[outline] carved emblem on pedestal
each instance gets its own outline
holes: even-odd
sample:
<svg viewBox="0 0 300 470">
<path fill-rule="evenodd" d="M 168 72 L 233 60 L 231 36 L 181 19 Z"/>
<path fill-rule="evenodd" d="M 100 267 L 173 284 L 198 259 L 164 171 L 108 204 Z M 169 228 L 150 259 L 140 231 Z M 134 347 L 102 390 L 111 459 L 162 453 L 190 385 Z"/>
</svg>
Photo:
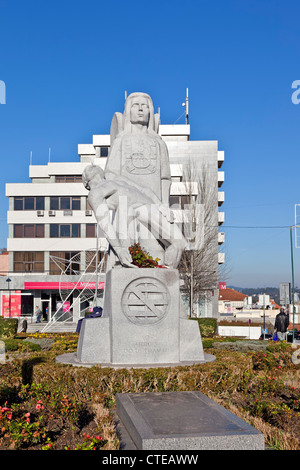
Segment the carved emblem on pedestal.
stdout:
<svg viewBox="0 0 300 470">
<path fill-rule="evenodd" d="M 132 281 L 125 289 L 122 296 L 121 303 L 123 312 L 132 323 L 140 325 L 151 325 L 159 322 L 168 314 L 168 306 L 170 302 L 170 296 L 167 287 L 159 280 L 152 278 L 144 277 Z"/>
</svg>

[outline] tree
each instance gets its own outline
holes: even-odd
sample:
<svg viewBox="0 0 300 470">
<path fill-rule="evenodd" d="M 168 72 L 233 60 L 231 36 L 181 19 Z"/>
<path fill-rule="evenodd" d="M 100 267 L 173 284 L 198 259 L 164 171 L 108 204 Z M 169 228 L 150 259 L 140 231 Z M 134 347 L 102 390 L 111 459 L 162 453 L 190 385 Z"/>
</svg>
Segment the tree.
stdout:
<svg viewBox="0 0 300 470">
<path fill-rule="evenodd" d="M 189 299 L 189 306 L 190 314 L 194 315 L 191 299 L 193 299 L 193 304 L 204 300 L 211 299 L 218 287 L 219 274 L 218 253 L 218 195 L 217 168 L 213 168 L 209 165 L 205 164 L 198 166 L 194 160 L 190 160 L 183 168 L 183 180 L 185 188 L 185 196 L 181 198 L 181 209 L 184 209 L 184 218 L 183 227 L 184 233 L 189 243 L 189 248 L 184 253 L 182 257 L 179 269 L 183 283 L 182 287 L 183 291 Z"/>
</svg>

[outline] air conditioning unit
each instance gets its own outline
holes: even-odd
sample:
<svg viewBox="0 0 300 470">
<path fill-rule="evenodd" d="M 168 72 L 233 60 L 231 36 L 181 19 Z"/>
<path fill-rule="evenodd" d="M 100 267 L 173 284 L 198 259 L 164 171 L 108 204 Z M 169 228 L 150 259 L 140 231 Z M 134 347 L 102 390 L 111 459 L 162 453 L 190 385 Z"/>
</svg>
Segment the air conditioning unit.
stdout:
<svg viewBox="0 0 300 470">
<path fill-rule="evenodd" d="M 86 216 L 92 216 L 92 210 L 86 210 L 85 213 Z"/>
<path fill-rule="evenodd" d="M 73 215 L 73 211 L 71 210 L 64 210 L 63 213 L 64 216 L 72 216 Z"/>
<path fill-rule="evenodd" d="M 44 216 L 44 211 L 42 210 L 38 210 L 37 212 L 37 216 L 40 217 L 40 216 Z"/>
<path fill-rule="evenodd" d="M 57 213 L 53 210 L 51 210 L 48 212 L 49 216 L 55 216 L 56 214 Z"/>
</svg>

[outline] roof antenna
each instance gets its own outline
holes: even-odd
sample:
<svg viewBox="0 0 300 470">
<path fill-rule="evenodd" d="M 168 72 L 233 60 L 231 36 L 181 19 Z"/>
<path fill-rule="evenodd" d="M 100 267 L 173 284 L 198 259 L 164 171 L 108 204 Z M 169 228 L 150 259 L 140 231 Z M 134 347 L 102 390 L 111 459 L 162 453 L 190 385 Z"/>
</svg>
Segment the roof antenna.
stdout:
<svg viewBox="0 0 300 470">
<path fill-rule="evenodd" d="M 189 124 L 189 106 L 188 91 L 188 87 L 186 90 L 186 98 L 185 102 L 182 103 L 182 106 L 185 107 L 185 111 L 183 113 L 174 123 L 174 124 L 185 114 L 186 125 L 187 124 Z"/>
<path fill-rule="evenodd" d="M 127 99 L 127 90 L 125 90 L 125 102 Z"/>
<path fill-rule="evenodd" d="M 30 165 L 32 165 L 32 151 L 30 151 Z"/>
<path fill-rule="evenodd" d="M 51 148 L 49 148 L 49 160 L 48 160 L 50 163 L 51 150 Z"/>
<path fill-rule="evenodd" d="M 186 90 L 186 99 L 185 108 L 186 120 L 186 124 L 189 124 L 189 106 L 188 91 L 188 87 Z"/>
</svg>

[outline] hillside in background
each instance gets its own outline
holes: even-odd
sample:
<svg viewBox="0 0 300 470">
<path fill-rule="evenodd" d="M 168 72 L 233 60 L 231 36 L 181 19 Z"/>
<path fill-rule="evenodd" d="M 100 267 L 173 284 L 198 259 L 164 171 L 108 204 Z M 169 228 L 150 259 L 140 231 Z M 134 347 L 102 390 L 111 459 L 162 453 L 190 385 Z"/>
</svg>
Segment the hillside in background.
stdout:
<svg viewBox="0 0 300 470">
<path fill-rule="evenodd" d="M 253 303 L 257 302 L 258 300 L 258 296 L 263 294 L 265 290 L 266 295 L 270 295 L 270 298 L 274 300 L 279 306 L 280 304 L 279 288 L 275 287 L 268 287 L 264 288 L 264 287 L 251 288 L 243 287 L 232 286 L 228 286 L 226 287 L 231 288 L 237 291 L 252 297 L 253 299 L 252 298 Z M 296 287 L 294 292 L 300 294 L 300 288 Z"/>
<path fill-rule="evenodd" d="M 279 288 L 275 287 L 268 287 L 264 288 L 264 287 L 251 288 L 231 286 L 227 286 L 230 288 L 247 295 L 253 297 L 253 301 L 254 303 L 258 300 L 258 296 L 263 294 L 270 295 L 270 298 L 274 299 L 275 302 L 279 304 Z"/>
</svg>

